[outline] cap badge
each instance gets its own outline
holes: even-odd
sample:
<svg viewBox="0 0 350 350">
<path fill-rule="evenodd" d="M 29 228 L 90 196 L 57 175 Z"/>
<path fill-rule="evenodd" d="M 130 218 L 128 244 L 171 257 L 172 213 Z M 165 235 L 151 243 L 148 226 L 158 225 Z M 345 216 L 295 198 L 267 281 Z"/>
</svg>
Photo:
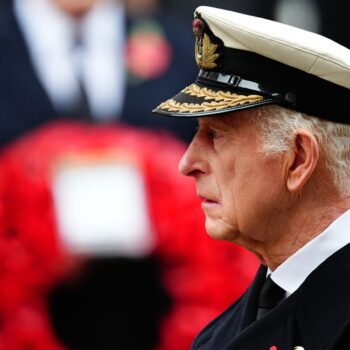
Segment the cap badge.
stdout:
<svg viewBox="0 0 350 350">
<path fill-rule="evenodd" d="M 204 31 L 205 25 L 203 20 L 197 18 L 193 20 L 192 26 L 195 36 L 195 57 L 197 65 L 202 69 L 212 69 L 218 66 L 215 62 L 219 55 L 216 51 L 218 47 L 218 45 L 213 44 L 210 39 L 208 35 Z"/>
</svg>

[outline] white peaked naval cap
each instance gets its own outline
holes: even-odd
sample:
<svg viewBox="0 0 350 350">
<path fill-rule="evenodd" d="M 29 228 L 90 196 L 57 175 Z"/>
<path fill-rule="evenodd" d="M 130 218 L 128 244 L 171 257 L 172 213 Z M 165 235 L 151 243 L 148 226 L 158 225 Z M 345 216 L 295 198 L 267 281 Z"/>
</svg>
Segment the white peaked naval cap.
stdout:
<svg viewBox="0 0 350 350">
<path fill-rule="evenodd" d="M 165 115 L 180 117 L 198 117 L 223 114 L 237 110 L 257 107 L 269 104 L 277 104 L 328 120 L 343 123 L 350 123 L 348 101 L 350 101 L 350 50 L 323 36 L 298 28 L 270 20 L 211 7 L 202 6 L 196 10 L 193 25 L 195 40 L 195 59 L 200 70 L 196 81 L 174 97 L 160 104 L 153 112 Z"/>
</svg>

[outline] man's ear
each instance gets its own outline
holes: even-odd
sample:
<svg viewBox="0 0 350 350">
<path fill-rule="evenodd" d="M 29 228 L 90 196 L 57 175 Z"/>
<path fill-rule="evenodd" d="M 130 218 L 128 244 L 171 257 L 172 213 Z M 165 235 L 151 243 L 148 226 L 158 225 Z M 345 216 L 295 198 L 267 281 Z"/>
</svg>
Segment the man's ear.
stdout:
<svg viewBox="0 0 350 350">
<path fill-rule="evenodd" d="M 292 192 L 296 192 L 302 189 L 305 184 L 312 175 L 317 164 L 319 159 L 319 145 L 315 137 L 309 132 L 305 130 L 301 129 L 297 129 L 295 133 L 294 147 L 289 156 L 286 177 L 287 175 L 286 181 L 288 190 Z"/>
</svg>

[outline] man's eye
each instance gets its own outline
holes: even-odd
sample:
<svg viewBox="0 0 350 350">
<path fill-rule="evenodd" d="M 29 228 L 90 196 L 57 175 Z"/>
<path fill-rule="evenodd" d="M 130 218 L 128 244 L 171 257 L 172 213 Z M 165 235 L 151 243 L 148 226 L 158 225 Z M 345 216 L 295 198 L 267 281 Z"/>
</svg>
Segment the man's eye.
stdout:
<svg viewBox="0 0 350 350">
<path fill-rule="evenodd" d="M 199 131 L 200 127 L 199 129 L 199 125 L 197 125 L 194 130 L 194 135 L 196 135 Z"/>
<path fill-rule="evenodd" d="M 210 129 L 209 129 L 207 133 L 208 138 L 213 139 L 217 138 L 218 134 L 216 130 Z"/>
</svg>

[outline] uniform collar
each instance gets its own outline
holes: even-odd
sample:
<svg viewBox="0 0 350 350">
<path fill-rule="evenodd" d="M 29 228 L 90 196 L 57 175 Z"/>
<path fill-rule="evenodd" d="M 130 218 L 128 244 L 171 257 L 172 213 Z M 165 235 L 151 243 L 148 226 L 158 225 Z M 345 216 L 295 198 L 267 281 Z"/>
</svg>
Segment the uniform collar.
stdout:
<svg viewBox="0 0 350 350">
<path fill-rule="evenodd" d="M 350 242 L 349 228 L 350 226 L 350 209 L 340 216 L 323 232 L 304 246 L 290 257 L 273 272 L 270 274 L 273 281 L 286 291 L 288 295 L 294 293 L 314 270 L 328 258 Z"/>
</svg>

